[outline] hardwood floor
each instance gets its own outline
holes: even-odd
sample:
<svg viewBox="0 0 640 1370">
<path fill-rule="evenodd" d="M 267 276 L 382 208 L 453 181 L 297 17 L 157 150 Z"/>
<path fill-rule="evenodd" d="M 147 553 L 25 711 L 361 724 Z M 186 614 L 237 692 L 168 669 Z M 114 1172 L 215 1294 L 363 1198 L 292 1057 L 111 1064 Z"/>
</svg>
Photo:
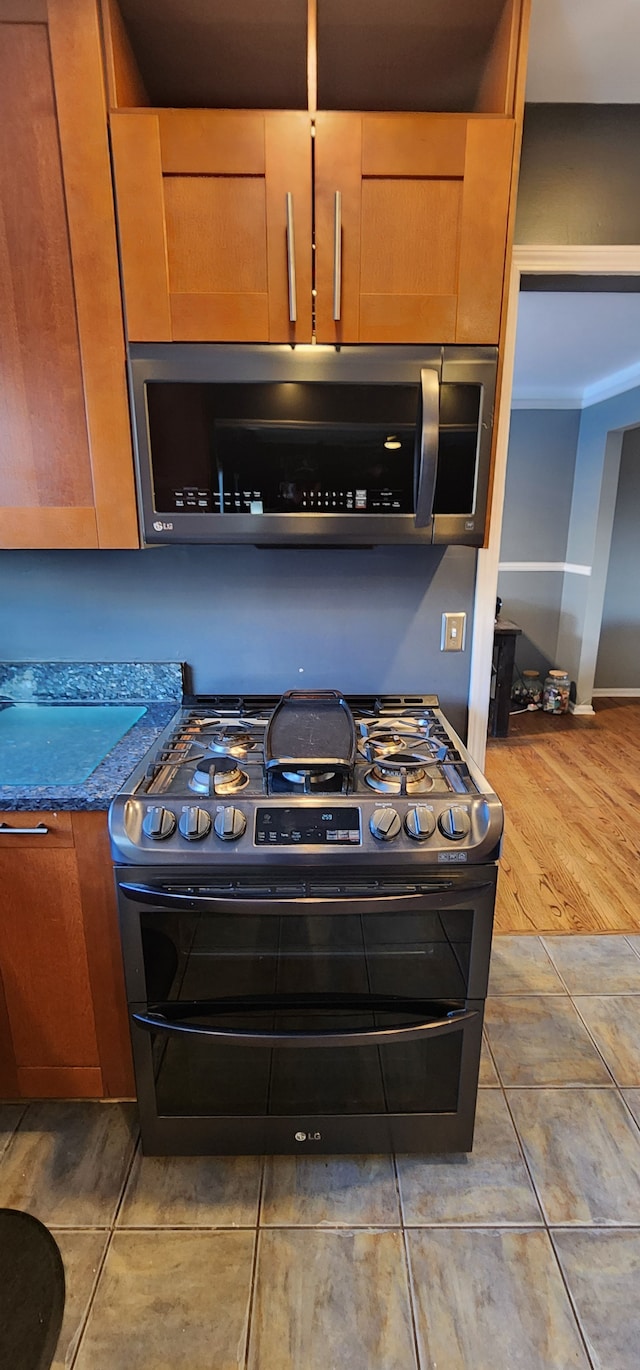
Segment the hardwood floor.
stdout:
<svg viewBox="0 0 640 1370">
<path fill-rule="evenodd" d="M 595 717 L 551 716 L 538 712 L 512 715 L 509 737 L 488 742 L 485 771 L 505 807 L 505 835 L 495 919 L 495 932 L 582 932 L 640 931 L 640 700 L 601 698 L 594 701 Z"/>
</svg>

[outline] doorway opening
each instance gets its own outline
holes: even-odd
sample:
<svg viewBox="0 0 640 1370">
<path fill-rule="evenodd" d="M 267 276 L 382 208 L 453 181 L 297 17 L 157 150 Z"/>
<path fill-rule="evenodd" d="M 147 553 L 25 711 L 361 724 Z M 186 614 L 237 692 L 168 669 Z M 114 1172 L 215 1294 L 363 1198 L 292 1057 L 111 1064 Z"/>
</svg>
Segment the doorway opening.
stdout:
<svg viewBox="0 0 640 1370">
<path fill-rule="evenodd" d="M 496 596 L 504 598 L 508 618 L 528 617 L 531 633 L 523 625 L 522 646 L 538 641 L 538 659 L 528 665 L 560 664 L 568 669 L 575 686 L 575 711 L 590 714 L 624 432 L 640 424 L 640 307 L 640 248 L 516 248 L 514 249 L 504 362 L 505 374 L 497 423 L 497 452 L 489 547 L 479 553 L 472 651 L 468 747 L 479 764 L 484 764 Z M 519 319 L 526 323 L 528 314 L 547 321 L 547 346 L 539 358 L 540 375 L 547 367 L 547 394 L 540 391 L 539 377 L 531 377 L 538 396 L 524 390 L 518 369 Z M 511 432 L 522 434 L 525 414 L 533 415 L 530 435 L 533 451 L 521 453 L 521 473 L 507 463 Z M 542 430 L 545 411 L 551 416 L 549 429 L 564 430 L 565 447 L 575 437 L 575 450 L 554 468 L 554 446 Z M 564 303 L 566 316 L 564 335 L 552 322 L 553 309 Z"/>
</svg>

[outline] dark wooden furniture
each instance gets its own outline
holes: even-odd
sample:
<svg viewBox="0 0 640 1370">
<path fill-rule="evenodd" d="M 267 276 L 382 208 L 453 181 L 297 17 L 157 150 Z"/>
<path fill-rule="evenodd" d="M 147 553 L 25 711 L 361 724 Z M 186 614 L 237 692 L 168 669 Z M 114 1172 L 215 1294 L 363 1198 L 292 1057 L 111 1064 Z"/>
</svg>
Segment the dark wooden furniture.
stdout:
<svg viewBox="0 0 640 1370">
<path fill-rule="evenodd" d="M 518 625 L 508 620 L 498 619 L 495 625 L 492 664 L 492 674 L 488 730 L 489 736 L 505 738 L 508 734 L 512 684 L 513 680 L 516 638 L 523 631 Z"/>
</svg>

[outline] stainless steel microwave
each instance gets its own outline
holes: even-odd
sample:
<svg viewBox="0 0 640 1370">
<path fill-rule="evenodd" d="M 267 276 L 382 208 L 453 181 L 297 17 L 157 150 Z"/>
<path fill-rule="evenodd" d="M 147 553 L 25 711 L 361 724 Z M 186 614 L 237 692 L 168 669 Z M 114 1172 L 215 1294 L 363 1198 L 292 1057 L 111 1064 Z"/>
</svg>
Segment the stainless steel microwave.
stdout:
<svg viewBox="0 0 640 1370">
<path fill-rule="evenodd" d="M 142 532 L 144 543 L 251 543 L 259 545 L 305 545 L 450 544 L 483 545 L 486 524 L 497 357 L 495 347 L 329 346 L 156 344 L 131 346 L 129 361 Z"/>
</svg>

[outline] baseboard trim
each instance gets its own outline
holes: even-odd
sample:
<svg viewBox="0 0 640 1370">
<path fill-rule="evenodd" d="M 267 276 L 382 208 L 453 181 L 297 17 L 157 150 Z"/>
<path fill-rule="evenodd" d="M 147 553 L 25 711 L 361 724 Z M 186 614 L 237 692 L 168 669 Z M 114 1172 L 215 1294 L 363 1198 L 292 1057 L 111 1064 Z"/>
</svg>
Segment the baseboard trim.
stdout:
<svg viewBox="0 0 640 1370">
<path fill-rule="evenodd" d="M 640 687 L 626 687 L 622 688 L 593 688 L 592 695 L 598 697 L 633 698 L 640 697 Z"/>
<path fill-rule="evenodd" d="M 579 716 L 592 716 L 596 713 L 591 704 L 577 704 L 570 701 L 569 706 L 569 711 L 573 714 Z"/>
</svg>

